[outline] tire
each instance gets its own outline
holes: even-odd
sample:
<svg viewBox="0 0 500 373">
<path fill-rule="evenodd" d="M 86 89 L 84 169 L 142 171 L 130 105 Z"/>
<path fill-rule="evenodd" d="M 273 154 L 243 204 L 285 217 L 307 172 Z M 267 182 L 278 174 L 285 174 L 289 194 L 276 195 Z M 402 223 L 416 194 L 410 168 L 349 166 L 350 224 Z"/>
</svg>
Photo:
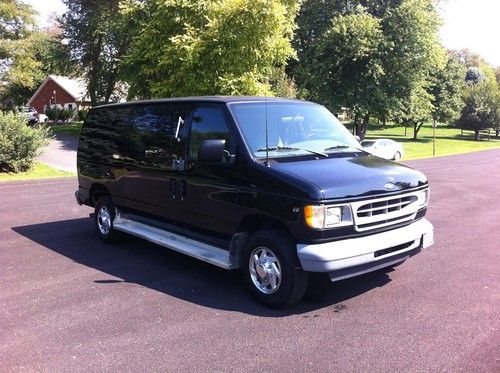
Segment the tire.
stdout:
<svg viewBox="0 0 500 373">
<path fill-rule="evenodd" d="M 108 243 L 115 243 L 117 240 L 120 233 L 113 228 L 113 223 L 116 213 L 114 204 L 109 196 L 105 195 L 100 197 L 95 205 L 95 210 L 94 217 L 95 227 L 97 235 L 103 242 Z"/>
<path fill-rule="evenodd" d="M 396 161 L 402 160 L 401 159 L 401 154 L 400 152 L 396 152 L 394 155 L 393 160 Z"/>
<path fill-rule="evenodd" d="M 251 235 L 246 244 L 242 259 L 242 273 L 244 280 L 253 296 L 262 304 L 274 308 L 281 308 L 298 302 L 303 296 L 306 290 L 308 282 L 308 274 L 302 270 L 296 253 L 294 244 L 289 236 L 278 230 L 257 231 Z"/>
</svg>

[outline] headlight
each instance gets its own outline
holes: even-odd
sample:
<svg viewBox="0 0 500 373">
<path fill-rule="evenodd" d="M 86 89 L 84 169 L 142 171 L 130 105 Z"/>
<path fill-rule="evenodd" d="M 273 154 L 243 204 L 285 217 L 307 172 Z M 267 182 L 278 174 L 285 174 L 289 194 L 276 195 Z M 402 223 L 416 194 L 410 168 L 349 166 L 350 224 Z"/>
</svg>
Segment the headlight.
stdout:
<svg viewBox="0 0 500 373">
<path fill-rule="evenodd" d="M 420 207 L 423 207 L 427 205 L 429 201 L 429 197 L 430 191 L 428 187 L 427 189 L 423 190 L 417 192 L 417 198 L 418 198 L 417 202 Z"/>
<path fill-rule="evenodd" d="M 328 206 L 322 205 L 306 205 L 304 209 L 305 220 L 308 226 L 314 229 L 319 229 L 332 228 L 341 226 L 352 225 L 352 214 L 349 205 Z"/>
</svg>

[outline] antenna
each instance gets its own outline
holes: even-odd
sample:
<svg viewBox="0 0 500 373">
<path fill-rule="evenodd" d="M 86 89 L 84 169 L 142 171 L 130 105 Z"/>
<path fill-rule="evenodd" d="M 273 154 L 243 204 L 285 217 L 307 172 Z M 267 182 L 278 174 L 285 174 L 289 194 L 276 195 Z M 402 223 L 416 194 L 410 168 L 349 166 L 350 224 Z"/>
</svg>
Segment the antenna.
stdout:
<svg viewBox="0 0 500 373">
<path fill-rule="evenodd" d="M 265 162 L 267 167 L 269 167 L 269 161 L 268 154 L 269 150 L 268 137 L 268 114 L 267 95 L 266 93 L 264 94 L 265 100 L 265 140 L 266 156 L 266 160 Z"/>
</svg>

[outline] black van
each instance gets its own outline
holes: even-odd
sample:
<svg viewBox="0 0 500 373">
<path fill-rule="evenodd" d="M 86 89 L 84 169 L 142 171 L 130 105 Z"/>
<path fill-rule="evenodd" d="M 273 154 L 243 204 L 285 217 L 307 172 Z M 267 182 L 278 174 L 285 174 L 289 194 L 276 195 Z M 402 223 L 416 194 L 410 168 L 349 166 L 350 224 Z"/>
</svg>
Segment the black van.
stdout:
<svg viewBox="0 0 500 373">
<path fill-rule="evenodd" d="M 77 159 L 79 188 L 75 195 L 78 203 L 95 207 L 95 225 L 98 236 L 106 242 L 113 242 L 122 231 L 230 270 L 240 268 L 251 292 L 261 302 L 274 308 L 297 302 L 305 293 L 309 272 L 327 272 L 333 282 L 398 264 L 433 243 L 433 226 L 424 218 L 429 198 L 428 182 L 423 174 L 403 165 L 376 157 L 362 150 L 358 142 L 325 107 L 309 102 L 276 98 L 250 97 L 192 97 L 107 105 L 91 109 L 81 130 Z"/>
</svg>

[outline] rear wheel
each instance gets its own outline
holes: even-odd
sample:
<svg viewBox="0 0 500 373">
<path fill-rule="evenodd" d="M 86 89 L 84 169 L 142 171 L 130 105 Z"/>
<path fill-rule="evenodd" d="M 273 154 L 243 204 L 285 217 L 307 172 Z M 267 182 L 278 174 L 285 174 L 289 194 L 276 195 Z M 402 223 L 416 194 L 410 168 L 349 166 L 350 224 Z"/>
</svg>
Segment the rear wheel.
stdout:
<svg viewBox="0 0 500 373">
<path fill-rule="evenodd" d="M 303 296 L 306 290 L 308 281 L 308 274 L 301 269 L 292 240 L 284 233 L 276 230 L 258 231 L 249 238 L 243 257 L 242 272 L 245 281 L 253 296 L 261 303 L 267 306 L 277 308 L 286 306 L 298 302 Z"/>
<path fill-rule="evenodd" d="M 100 239 L 107 243 L 111 243 L 116 242 L 119 233 L 115 230 L 113 226 L 113 222 L 115 217 L 115 207 L 110 197 L 108 196 L 101 196 L 98 200 L 95 206 L 95 213 L 94 215 L 96 232 Z"/>
</svg>

